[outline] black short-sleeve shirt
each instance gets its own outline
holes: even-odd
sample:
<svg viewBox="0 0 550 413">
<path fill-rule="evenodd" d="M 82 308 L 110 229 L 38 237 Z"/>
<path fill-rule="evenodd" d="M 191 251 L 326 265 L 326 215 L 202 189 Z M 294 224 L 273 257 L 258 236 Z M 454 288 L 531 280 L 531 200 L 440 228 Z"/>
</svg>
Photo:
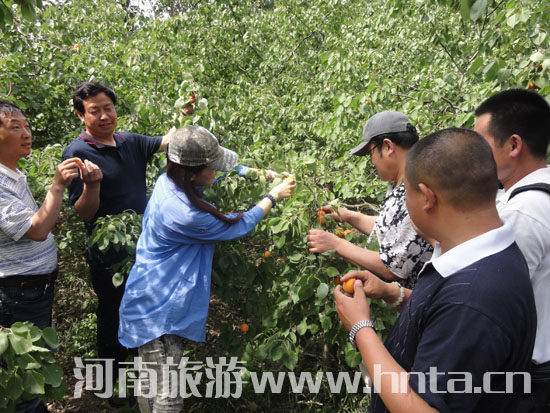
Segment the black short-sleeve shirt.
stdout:
<svg viewBox="0 0 550 413">
<path fill-rule="evenodd" d="M 79 136 L 63 150 L 63 160 L 73 157 L 78 157 L 83 160 L 88 160 L 98 165 L 102 172 L 103 176 L 100 187 L 100 203 L 98 211 L 92 220 L 85 223 L 88 235 L 92 232 L 93 224 L 99 217 L 120 213 L 126 210 L 131 210 L 141 214 L 145 211 L 147 202 L 146 191 L 146 167 L 158 149 L 162 141 L 161 136 L 151 137 L 127 132 L 115 133 L 114 138 L 116 143 L 115 147 L 102 144 L 96 141 L 84 131 Z M 74 205 L 81 195 L 83 190 L 83 181 L 79 178 L 75 178 L 68 188 L 70 201 Z"/>
</svg>

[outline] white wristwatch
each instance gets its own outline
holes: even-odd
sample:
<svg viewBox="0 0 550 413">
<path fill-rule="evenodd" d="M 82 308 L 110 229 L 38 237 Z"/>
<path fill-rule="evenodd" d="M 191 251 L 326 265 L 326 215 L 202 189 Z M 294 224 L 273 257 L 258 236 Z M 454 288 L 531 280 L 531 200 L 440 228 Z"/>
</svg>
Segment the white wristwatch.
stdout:
<svg viewBox="0 0 550 413">
<path fill-rule="evenodd" d="M 352 345 L 355 349 L 357 349 L 355 337 L 358 331 L 363 328 L 365 327 L 369 327 L 374 329 L 374 325 L 373 321 L 369 320 L 362 320 L 354 324 L 349 333 L 349 339 Z"/>
</svg>

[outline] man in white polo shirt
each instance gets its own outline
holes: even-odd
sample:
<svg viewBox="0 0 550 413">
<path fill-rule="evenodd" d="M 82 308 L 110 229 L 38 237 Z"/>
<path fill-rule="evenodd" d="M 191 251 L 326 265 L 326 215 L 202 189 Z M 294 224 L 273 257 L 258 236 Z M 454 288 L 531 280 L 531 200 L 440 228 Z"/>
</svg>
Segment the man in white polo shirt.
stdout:
<svg viewBox="0 0 550 413">
<path fill-rule="evenodd" d="M 535 92 L 522 89 L 513 89 L 498 93 L 484 101 L 475 111 L 476 119 L 475 130 L 481 134 L 491 146 L 498 170 L 498 177 L 503 187 L 497 195 L 497 207 L 500 217 L 507 223 L 512 225 L 516 241 L 526 260 L 534 292 L 537 312 L 537 328 L 535 345 L 532 360 L 533 364 L 531 373 L 532 391 L 522 403 L 519 412 L 550 412 L 550 406 L 550 193 L 545 192 L 545 185 L 550 191 L 550 169 L 547 165 L 546 159 L 548 146 L 550 142 L 550 105 L 542 96 Z"/>
<path fill-rule="evenodd" d="M 0 327 L 10 327 L 15 321 L 30 321 L 42 329 L 51 325 L 53 294 L 53 286 L 57 273 L 57 257 L 55 244 L 51 231 L 59 215 L 64 191 L 74 177 L 79 176 L 79 169 L 85 178 L 97 172 L 95 166 L 90 164 L 83 165 L 78 158 L 71 158 L 58 165 L 53 181 L 42 206 L 38 208 L 28 187 L 25 175 L 17 169 L 17 162 L 30 154 L 32 139 L 28 123 L 21 109 L 10 101 L 0 100 Z M 38 398 L 17 404 L 17 411 L 41 412 L 48 411 Z"/>
</svg>

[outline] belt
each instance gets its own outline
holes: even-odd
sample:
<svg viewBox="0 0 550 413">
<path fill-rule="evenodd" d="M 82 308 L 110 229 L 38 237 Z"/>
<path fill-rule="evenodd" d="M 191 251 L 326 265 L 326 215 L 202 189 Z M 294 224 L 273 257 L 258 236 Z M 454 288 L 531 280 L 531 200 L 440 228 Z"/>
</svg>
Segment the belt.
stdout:
<svg viewBox="0 0 550 413">
<path fill-rule="evenodd" d="M 0 278 L 0 287 L 9 288 L 20 288 L 24 289 L 41 288 L 45 287 L 46 284 L 51 284 L 56 280 L 58 273 L 57 267 L 54 271 L 48 274 L 30 275 L 14 275 L 6 277 Z"/>
</svg>

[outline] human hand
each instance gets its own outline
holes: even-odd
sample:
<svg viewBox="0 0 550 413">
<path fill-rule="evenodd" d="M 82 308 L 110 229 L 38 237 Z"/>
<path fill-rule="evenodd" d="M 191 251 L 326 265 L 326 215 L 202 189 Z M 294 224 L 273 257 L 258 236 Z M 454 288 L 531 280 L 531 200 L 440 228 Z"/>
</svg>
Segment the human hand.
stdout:
<svg viewBox="0 0 550 413">
<path fill-rule="evenodd" d="M 89 186 L 92 186 L 99 183 L 103 177 L 101 169 L 95 164 L 88 160 L 85 160 L 80 167 L 81 178 L 84 183 Z"/>
<path fill-rule="evenodd" d="M 340 282 L 342 283 L 351 278 L 354 278 L 362 283 L 361 286 L 365 296 L 375 299 L 379 299 L 385 297 L 386 295 L 388 284 L 369 271 L 363 270 L 365 271 L 352 271 L 348 273 L 341 277 Z"/>
<path fill-rule="evenodd" d="M 316 229 L 310 229 L 306 238 L 308 247 L 310 252 L 315 253 L 322 253 L 336 248 L 336 246 L 340 239 L 337 235 L 322 230 Z"/>
<path fill-rule="evenodd" d="M 336 305 L 336 310 L 343 325 L 349 331 L 358 322 L 362 320 L 370 320 L 370 307 L 369 305 L 362 287 L 362 282 L 358 279 L 357 279 L 354 286 L 355 288 L 353 296 L 351 296 L 345 293 L 340 285 L 336 286 L 333 293 Z"/>
<path fill-rule="evenodd" d="M 83 163 L 80 159 L 75 157 L 66 160 L 60 163 L 56 168 L 56 170 L 52 184 L 52 189 L 64 191 L 74 178 L 78 177 L 79 173 L 79 165 Z"/>
<path fill-rule="evenodd" d="M 287 178 L 281 183 L 270 190 L 269 194 L 274 197 L 275 201 L 283 198 L 288 198 L 292 195 L 294 188 L 295 190 L 296 184 L 294 178 L 290 179 Z"/>
<path fill-rule="evenodd" d="M 333 206 L 329 205 L 324 206 L 319 209 L 327 214 L 328 214 L 337 222 L 347 222 L 347 219 L 349 211 L 349 210 L 345 209 L 347 208 L 339 207 L 336 211 Z"/>
<path fill-rule="evenodd" d="M 185 116 L 190 116 L 194 113 L 194 109 L 196 100 L 196 97 L 194 92 L 190 92 L 187 96 L 189 100 L 182 110 L 181 113 L 179 120 L 181 121 Z"/>
<path fill-rule="evenodd" d="M 273 181 L 276 177 L 277 173 L 275 171 L 268 169 L 266 169 L 265 172 L 265 176 L 266 180 L 271 181 Z"/>
</svg>

